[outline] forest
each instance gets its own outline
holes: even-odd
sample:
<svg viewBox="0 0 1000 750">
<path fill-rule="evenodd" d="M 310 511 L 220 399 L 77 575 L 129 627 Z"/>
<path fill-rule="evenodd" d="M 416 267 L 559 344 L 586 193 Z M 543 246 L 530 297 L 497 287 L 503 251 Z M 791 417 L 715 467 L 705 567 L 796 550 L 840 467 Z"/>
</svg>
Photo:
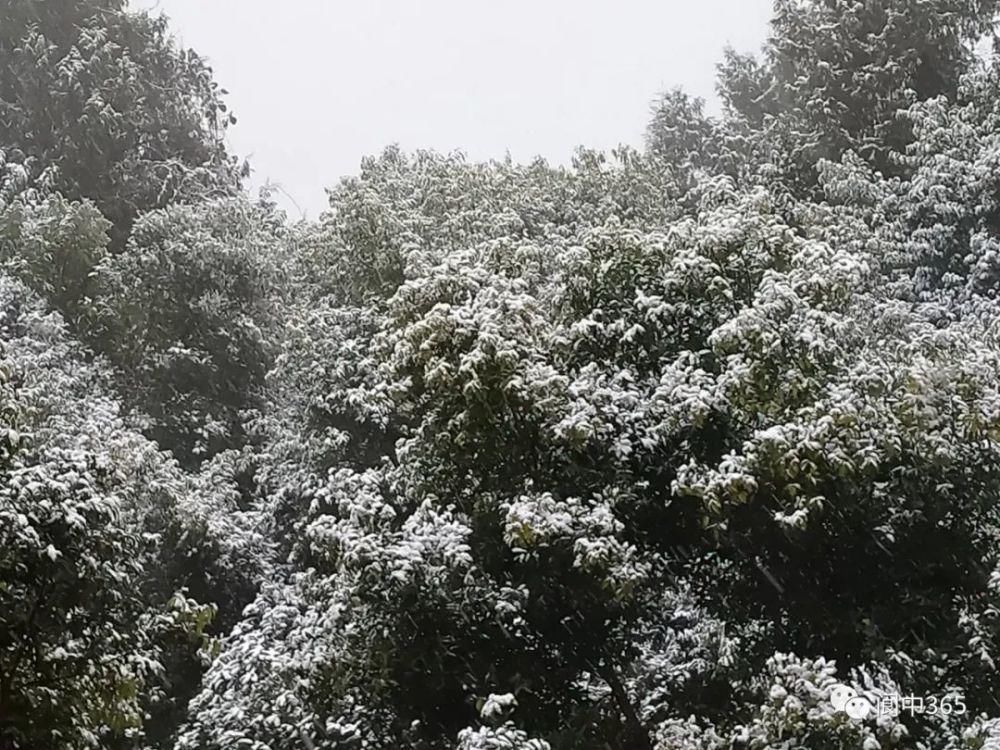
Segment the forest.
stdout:
<svg viewBox="0 0 1000 750">
<path fill-rule="evenodd" d="M 461 154 L 386 148 L 329 189 L 329 208 L 316 221 L 291 221 L 266 190 L 250 194 L 250 165 L 225 145 L 234 116 L 207 60 L 176 43 L 168 19 L 115 0 L 0 0 L 0 750 L 987 750 L 1000 748 L 1000 61 L 1000 0 L 776 0 L 766 43 L 752 55 L 728 50 L 716 68 L 721 114 L 680 90 L 655 93 L 643 148 L 578 149 L 571 165 L 471 161 Z M 859 718 L 836 706 L 841 689 L 879 709 Z"/>
</svg>

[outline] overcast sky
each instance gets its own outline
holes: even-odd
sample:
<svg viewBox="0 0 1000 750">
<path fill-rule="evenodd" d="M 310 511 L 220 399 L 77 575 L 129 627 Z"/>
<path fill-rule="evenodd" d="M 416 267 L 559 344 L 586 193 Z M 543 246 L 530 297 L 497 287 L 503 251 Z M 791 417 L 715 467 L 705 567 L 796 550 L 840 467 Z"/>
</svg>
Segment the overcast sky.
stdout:
<svg viewBox="0 0 1000 750">
<path fill-rule="evenodd" d="M 640 145 L 651 102 L 658 91 L 678 86 L 705 99 L 715 109 L 714 68 L 727 44 L 741 51 L 756 51 L 764 37 L 772 0 L 285 0 L 132 0 L 137 6 L 165 11 L 180 42 L 208 58 L 239 120 L 230 137 L 232 149 L 252 162 L 255 187 L 267 181 L 279 184 L 311 219 L 327 206 L 324 188 L 357 171 L 361 158 L 396 142 L 405 148 L 461 149 L 474 159 L 500 158 L 508 151 L 522 162 L 540 154 L 555 163 L 566 163 L 577 145 L 607 149 L 622 143 Z M 288 199 L 280 201 L 294 219 L 299 213 Z"/>
</svg>

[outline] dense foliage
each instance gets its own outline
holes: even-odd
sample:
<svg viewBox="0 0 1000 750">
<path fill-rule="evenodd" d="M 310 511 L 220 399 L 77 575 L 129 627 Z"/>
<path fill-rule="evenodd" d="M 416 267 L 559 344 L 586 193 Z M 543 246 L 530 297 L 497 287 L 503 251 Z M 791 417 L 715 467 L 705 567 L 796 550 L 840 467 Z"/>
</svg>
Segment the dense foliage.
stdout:
<svg viewBox="0 0 1000 750">
<path fill-rule="evenodd" d="M 8 162 L 15 163 L 33 179 L 72 200 L 91 199 L 112 223 L 112 239 L 120 243 L 139 212 L 205 196 L 231 194 L 239 185 L 239 171 L 224 147 L 225 127 L 234 121 L 205 62 L 193 51 L 177 49 L 168 37 L 165 18 L 127 11 L 126 0 L 4 0 L 0 5 L 0 59 L 0 126 Z"/>
<path fill-rule="evenodd" d="M 387 149 L 330 191 L 330 208 L 318 222 L 289 225 L 268 200 L 245 197 L 219 134 L 223 105 L 202 61 L 170 43 L 163 22 L 107 2 L 16 0 L 0 7 L 0 748 L 36 748 L 589 750 L 882 749 L 975 750 L 1000 744 L 1000 129 L 1000 66 L 982 51 L 997 19 L 992 0 L 777 0 L 770 36 L 759 58 L 728 52 L 719 69 L 722 116 L 676 90 L 655 104 L 645 150 L 578 151 L 572 165 L 471 163 L 461 156 Z M 851 717 L 830 703 L 838 682 L 868 697 L 929 696 L 967 710 Z M 96 178 L 92 160 L 111 155 L 117 171 Z M 98 121 L 82 113 L 101 95 Z M 145 98 L 168 80 L 169 98 Z M 66 90 L 57 107 L 39 94 Z"/>
</svg>

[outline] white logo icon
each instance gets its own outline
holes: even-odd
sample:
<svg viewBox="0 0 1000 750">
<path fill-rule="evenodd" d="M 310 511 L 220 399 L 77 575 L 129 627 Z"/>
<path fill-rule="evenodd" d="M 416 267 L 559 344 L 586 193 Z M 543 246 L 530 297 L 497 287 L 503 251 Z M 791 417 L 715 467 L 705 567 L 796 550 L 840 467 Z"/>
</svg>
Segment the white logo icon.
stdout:
<svg viewBox="0 0 1000 750">
<path fill-rule="evenodd" d="M 856 690 L 846 685 L 838 684 L 833 686 L 830 695 L 830 701 L 835 710 L 845 712 L 852 720 L 861 721 L 868 717 L 872 710 L 872 704 L 864 697 L 858 695 Z"/>
</svg>

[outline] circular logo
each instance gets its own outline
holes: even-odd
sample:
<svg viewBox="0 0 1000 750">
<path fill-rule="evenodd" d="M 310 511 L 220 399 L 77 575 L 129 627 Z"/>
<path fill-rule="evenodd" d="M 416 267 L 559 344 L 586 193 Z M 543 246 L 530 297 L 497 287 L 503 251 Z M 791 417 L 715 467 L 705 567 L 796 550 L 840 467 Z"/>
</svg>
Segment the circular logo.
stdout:
<svg viewBox="0 0 1000 750">
<path fill-rule="evenodd" d="M 836 684 L 831 688 L 830 697 L 830 702 L 836 711 L 846 713 L 852 720 L 861 721 L 868 717 L 872 711 L 872 704 L 864 697 L 859 695 L 854 688 L 841 684 Z"/>
<path fill-rule="evenodd" d="M 858 721 L 864 720 L 872 712 L 872 707 L 869 701 L 863 697 L 857 696 L 847 701 L 844 710 L 851 719 Z"/>
<path fill-rule="evenodd" d="M 849 701 L 857 696 L 857 692 L 853 688 L 841 684 L 837 684 L 832 688 L 830 696 L 830 702 L 837 711 L 844 711 L 846 706 Z"/>
</svg>

